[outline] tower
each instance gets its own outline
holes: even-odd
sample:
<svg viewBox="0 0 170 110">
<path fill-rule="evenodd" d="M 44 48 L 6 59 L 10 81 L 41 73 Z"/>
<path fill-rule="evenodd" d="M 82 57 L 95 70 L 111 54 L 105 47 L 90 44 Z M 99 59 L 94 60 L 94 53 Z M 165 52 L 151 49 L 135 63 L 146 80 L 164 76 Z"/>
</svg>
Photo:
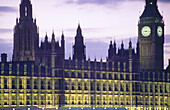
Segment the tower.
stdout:
<svg viewBox="0 0 170 110">
<path fill-rule="evenodd" d="M 85 49 L 86 48 L 84 44 L 84 40 L 82 35 L 82 31 L 79 23 L 77 30 L 77 33 L 75 39 L 75 43 L 73 47 L 74 50 L 73 55 L 73 60 L 77 60 L 75 59 L 80 60 L 86 60 Z"/>
<path fill-rule="evenodd" d="M 30 1 L 31 0 L 22 0 L 20 6 L 20 15 L 19 22 L 17 18 L 16 23 L 16 25 L 14 29 L 14 42 L 13 57 L 13 61 L 34 61 L 35 59 L 35 50 L 38 49 L 39 39 L 39 35 L 37 31 L 36 19 L 33 23 L 32 12 L 32 5 Z"/>
<path fill-rule="evenodd" d="M 140 17 L 139 23 L 138 26 L 138 36 L 140 59 L 140 71 L 162 71 L 163 69 L 163 61 L 164 57 L 163 54 L 164 36 L 164 25 L 163 18 L 159 12 L 158 9 L 157 4 L 157 0 L 146 0 L 146 5 L 143 13 Z"/>
</svg>

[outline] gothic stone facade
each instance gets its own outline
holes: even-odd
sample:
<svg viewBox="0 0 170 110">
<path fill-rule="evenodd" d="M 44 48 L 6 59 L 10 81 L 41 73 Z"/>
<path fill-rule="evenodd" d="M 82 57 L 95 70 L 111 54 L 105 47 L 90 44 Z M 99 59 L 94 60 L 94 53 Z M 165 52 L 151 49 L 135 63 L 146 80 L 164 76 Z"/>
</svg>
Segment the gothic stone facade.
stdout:
<svg viewBox="0 0 170 110">
<path fill-rule="evenodd" d="M 7 63 L 6 54 L 1 54 L 0 73 L 0 107 L 28 107 L 35 106 L 41 108 L 75 107 L 122 107 L 131 110 L 137 109 L 144 110 L 142 109 L 157 110 L 166 110 L 170 109 L 170 66 L 168 66 L 166 70 L 163 70 L 163 55 L 164 33 L 164 23 L 157 7 L 157 0 L 146 0 L 146 4 L 145 9 L 139 20 L 138 29 L 138 37 L 137 48 L 133 50 L 131 41 L 129 41 L 129 48 L 125 49 L 122 41 L 121 48 L 117 50 L 115 41 L 110 43 L 108 51 L 108 56 L 106 61 L 101 60 L 101 61 L 86 59 L 86 55 L 84 42 L 84 38 L 82 34 L 82 30 L 79 23 L 77 30 L 74 47 L 73 58 L 65 59 L 65 38 L 63 33 L 60 42 L 55 40 L 55 35 L 53 32 L 51 41 L 48 40 L 48 36 L 46 34 L 44 42 L 43 41 L 39 47 L 39 35 L 36 20 L 33 20 L 32 15 L 32 5 L 30 0 L 22 0 L 20 6 L 20 18 L 16 20 L 16 25 L 14 31 L 14 40 L 13 61 Z"/>
</svg>

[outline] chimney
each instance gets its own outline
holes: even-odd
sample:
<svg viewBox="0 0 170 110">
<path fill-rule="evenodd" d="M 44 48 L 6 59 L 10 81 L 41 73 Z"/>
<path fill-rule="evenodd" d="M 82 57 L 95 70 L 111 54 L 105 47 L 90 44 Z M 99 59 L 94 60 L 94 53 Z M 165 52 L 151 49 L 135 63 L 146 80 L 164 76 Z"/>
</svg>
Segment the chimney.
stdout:
<svg viewBox="0 0 170 110">
<path fill-rule="evenodd" d="M 7 62 L 7 55 L 8 54 L 4 53 L 2 54 L 1 55 L 1 62 L 3 63 Z"/>
</svg>

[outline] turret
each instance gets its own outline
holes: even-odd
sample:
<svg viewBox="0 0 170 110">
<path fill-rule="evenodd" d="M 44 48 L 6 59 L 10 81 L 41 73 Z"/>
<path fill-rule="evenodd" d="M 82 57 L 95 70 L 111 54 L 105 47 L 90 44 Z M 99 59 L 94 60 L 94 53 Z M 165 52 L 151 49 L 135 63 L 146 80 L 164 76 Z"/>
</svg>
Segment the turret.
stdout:
<svg viewBox="0 0 170 110">
<path fill-rule="evenodd" d="M 110 60 L 113 56 L 113 48 L 112 41 L 110 41 L 109 49 L 108 52 L 108 56 Z"/>
<path fill-rule="evenodd" d="M 48 42 L 48 37 L 46 32 L 45 41 L 46 42 Z"/>
<path fill-rule="evenodd" d="M 20 6 L 20 20 L 33 20 L 32 17 L 32 6 L 30 0 L 22 0 Z"/>
<path fill-rule="evenodd" d="M 130 38 L 129 45 L 129 58 L 132 58 L 132 43 Z"/>
<path fill-rule="evenodd" d="M 116 41 L 114 39 L 113 50 L 113 56 L 116 57 Z"/>
<path fill-rule="evenodd" d="M 55 35 L 53 30 L 53 32 L 51 42 L 52 50 L 54 53 L 55 49 Z"/>
<path fill-rule="evenodd" d="M 121 47 L 121 56 L 123 59 L 124 55 L 124 44 L 122 40 Z"/>
<path fill-rule="evenodd" d="M 130 38 L 129 45 L 129 49 L 132 48 L 132 43 Z"/>
<path fill-rule="evenodd" d="M 124 44 L 122 40 L 121 46 L 121 50 L 124 50 Z"/>
<path fill-rule="evenodd" d="M 14 31 L 14 42 L 13 57 L 13 61 L 35 61 L 36 55 L 36 53 L 39 47 L 39 35 L 35 19 L 33 23 L 32 10 L 32 5 L 30 1 L 31 0 L 22 0 L 20 6 L 20 13 L 19 21 L 17 17 L 16 21 L 16 25 Z"/>
<path fill-rule="evenodd" d="M 7 55 L 8 54 L 4 53 L 2 54 L 1 55 L 1 63 L 6 63 L 7 61 Z"/>
<path fill-rule="evenodd" d="M 85 49 L 86 48 L 84 44 L 84 40 L 82 35 L 82 31 L 79 23 L 77 30 L 76 36 L 75 39 L 75 43 L 73 47 L 74 51 L 73 56 L 73 60 L 77 60 L 76 59 L 81 61 L 82 59 L 86 60 Z"/>
<path fill-rule="evenodd" d="M 61 42 L 61 46 L 63 53 L 64 55 L 65 53 L 65 42 L 64 33 L 62 31 Z"/>
</svg>

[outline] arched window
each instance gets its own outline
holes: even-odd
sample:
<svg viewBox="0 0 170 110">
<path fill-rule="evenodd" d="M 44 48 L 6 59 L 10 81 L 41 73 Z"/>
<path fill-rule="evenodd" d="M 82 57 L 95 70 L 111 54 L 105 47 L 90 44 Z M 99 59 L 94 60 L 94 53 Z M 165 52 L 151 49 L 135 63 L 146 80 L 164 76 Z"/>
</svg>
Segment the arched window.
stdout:
<svg viewBox="0 0 170 110">
<path fill-rule="evenodd" d="M 88 78 L 88 73 L 84 73 L 84 78 Z"/>
<path fill-rule="evenodd" d="M 78 73 L 78 78 L 82 78 L 82 73 Z"/>
<path fill-rule="evenodd" d="M 74 78 L 76 77 L 74 72 L 72 72 L 71 77 Z"/>
<path fill-rule="evenodd" d="M 106 74 L 103 74 L 103 79 L 106 79 Z"/>
<path fill-rule="evenodd" d="M 29 15 L 28 14 L 28 10 L 26 6 L 25 8 L 25 16 Z"/>
</svg>

